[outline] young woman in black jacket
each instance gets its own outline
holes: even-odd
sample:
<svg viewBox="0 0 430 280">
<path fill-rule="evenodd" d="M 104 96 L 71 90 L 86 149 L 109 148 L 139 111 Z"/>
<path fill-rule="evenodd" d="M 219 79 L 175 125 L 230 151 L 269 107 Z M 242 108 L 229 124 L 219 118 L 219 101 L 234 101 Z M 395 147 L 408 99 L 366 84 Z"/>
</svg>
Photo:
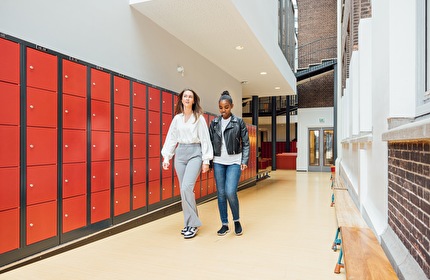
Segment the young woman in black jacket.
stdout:
<svg viewBox="0 0 430 280">
<path fill-rule="evenodd" d="M 214 174 L 216 182 L 218 205 L 222 225 L 220 229 L 217 233 L 221 237 L 229 232 L 229 226 L 227 210 L 227 200 L 232 212 L 236 235 L 241 235 L 243 231 L 239 218 L 239 203 L 237 193 L 238 185 L 242 171 L 247 168 L 249 157 L 249 153 L 250 147 L 247 127 L 243 120 L 231 113 L 233 106 L 233 101 L 228 91 L 224 91 L 219 100 L 219 108 L 220 116 L 216 118 L 211 122 L 209 130 L 210 137 L 212 144 L 214 156 L 213 162 Z"/>
</svg>

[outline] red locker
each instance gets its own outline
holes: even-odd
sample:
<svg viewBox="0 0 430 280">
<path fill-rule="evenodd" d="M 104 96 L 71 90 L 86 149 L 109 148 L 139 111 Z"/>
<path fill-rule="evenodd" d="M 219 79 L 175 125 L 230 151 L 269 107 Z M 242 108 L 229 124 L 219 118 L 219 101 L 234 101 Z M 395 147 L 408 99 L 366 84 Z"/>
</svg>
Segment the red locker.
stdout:
<svg viewBox="0 0 430 280">
<path fill-rule="evenodd" d="M 91 132 L 92 136 L 91 150 L 92 154 L 92 161 L 106 161 L 110 160 L 110 134 L 109 132 L 101 131 L 93 131 Z"/>
<path fill-rule="evenodd" d="M 133 133 L 133 158 L 145 158 L 146 156 L 146 134 Z"/>
<path fill-rule="evenodd" d="M 209 195 L 215 192 L 214 188 L 213 179 L 211 178 L 210 177 L 207 181 L 207 194 Z"/>
<path fill-rule="evenodd" d="M 45 90 L 27 87 L 27 125 L 32 126 L 49 127 L 53 128 L 57 127 L 57 93 Z"/>
<path fill-rule="evenodd" d="M 85 162 L 87 157 L 86 148 L 87 143 L 86 132 L 85 130 L 73 130 L 63 129 L 63 163 L 81 162 Z"/>
<path fill-rule="evenodd" d="M 130 130 L 130 108 L 126 106 L 114 104 L 114 131 L 117 132 L 129 132 Z"/>
<path fill-rule="evenodd" d="M 173 98 L 172 94 L 171 94 L 167 92 L 163 92 L 162 95 L 162 112 L 165 113 L 172 115 L 173 109 Z"/>
<path fill-rule="evenodd" d="M 4 81 L 12 83 L 19 84 L 19 79 L 20 71 L 19 67 L 20 63 L 19 54 L 19 44 L 2 38 L 0 38 L 0 62 L 1 60 L 0 69 L 0 81 Z"/>
<path fill-rule="evenodd" d="M 106 191 L 97 192 L 91 194 L 91 223 L 95 223 L 109 218 L 110 216 L 110 190 L 106 190 Z"/>
<path fill-rule="evenodd" d="M 115 133 L 114 134 L 114 156 L 115 160 L 122 159 L 130 159 L 130 134 L 128 133 L 123 133 L 117 132 Z"/>
<path fill-rule="evenodd" d="M 19 165 L 20 151 L 19 153 L 20 134 L 18 126 L 10 126 L 0 125 L 0 167 L 17 166 Z"/>
<path fill-rule="evenodd" d="M 115 188 L 122 187 L 128 185 L 130 185 L 130 161 L 128 160 L 118 160 L 114 162 L 114 186 Z"/>
<path fill-rule="evenodd" d="M 97 192 L 103 190 L 109 190 L 110 188 L 110 162 L 108 161 L 101 161 L 97 162 L 92 162 L 91 165 L 91 192 Z"/>
<path fill-rule="evenodd" d="M 63 164 L 63 177 L 62 182 L 63 198 L 65 198 L 80 195 L 84 195 L 86 192 L 86 184 L 87 180 L 86 171 L 87 171 L 86 167 L 86 163 L 72 163 L 70 164 Z"/>
<path fill-rule="evenodd" d="M 165 177 L 167 178 L 162 178 L 162 198 L 163 200 L 168 199 L 172 197 L 173 193 L 172 177 Z"/>
<path fill-rule="evenodd" d="M 174 170 L 173 166 L 170 166 L 168 170 L 163 170 L 165 169 L 161 168 L 162 174 L 162 178 L 172 178 L 173 174 L 173 168 Z M 172 165 L 172 160 L 171 163 Z"/>
<path fill-rule="evenodd" d="M 148 173 L 148 179 L 149 181 L 158 180 L 160 179 L 161 164 L 162 164 L 161 160 L 158 158 L 149 158 L 148 165 L 149 163 L 148 169 L 147 167 Z M 172 162 L 171 163 L 172 165 Z"/>
<path fill-rule="evenodd" d="M 27 87 L 33 87 L 43 89 L 56 92 L 57 90 L 57 57 L 53 55 L 27 47 Z"/>
<path fill-rule="evenodd" d="M 160 158 L 161 154 L 160 139 L 160 135 L 148 135 L 148 157 L 155 157 Z"/>
<path fill-rule="evenodd" d="M 0 168 L 0 211 L 1 211 L 13 208 L 19 208 L 20 186 L 20 175 L 18 166 L 11 168 Z"/>
<path fill-rule="evenodd" d="M 148 185 L 149 191 L 149 195 L 148 200 L 149 204 L 153 204 L 159 202 L 160 200 L 160 180 L 155 180 L 157 181 L 150 181 Z"/>
<path fill-rule="evenodd" d="M 146 206 L 146 184 L 144 183 L 140 183 L 138 184 L 134 184 L 133 187 L 133 210 Z"/>
<path fill-rule="evenodd" d="M 86 85 L 87 87 L 87 81 L 86 66 L 78 63 L 66 60 L 63 60 L 63 76 L 62 80 L 63 84 L 63 93 L 70 94 L 82 97 L 86 97 L 87 90 Z"/>
<path fill-rule="evenodd" d="M 208 195 L 208 181 L 207 179 L 203 179 L 201 180 L 200 193 L 201 197 L 203 197 L 207 195 Z"/>
<path fill-rule="evenodd" d="M 27 192 L 27 205 L 30 205 L 43 202 L 52 201 L 57 199 L 57 165 L 44 165 L 38 166 L 27 167 L 27 184 L 26 188 Z"/>
<path fill-rule="evenodd" d="M 148 114 L 148 133 L 150 134 L 154 134 L 159 135 L 160 133 L 160 112 L 154 111 L 149 111 Z"/>
<path fill-rule="evenodd" d="M 0 93 L 1 97 L 0 118 L 0 124 L 13 125 L 20 125 L 20 114 L 19 110 L 20 102 L 20 97 L 19 86 L 17 85 L 0 82 Z M 0 41 L 1 43 L 1 38 Z"/>
<path fill-rule="evenodd" d="M 84 98 L 66 94 L 63 94 L 63 127 L 73 129 L 86 129 L 87 121 L 87 108 L 86 99 Z"/>
<path fill-rule="evenodd" d="M 171 114 L 167 114 L 163 113 L 162 116 L 162 134 L 165 135 L 167 134 L 172 120 L 173 118 Z"/>
<path fill-rule="evenodd" d="M 176 175 L 176 173 L 174 177 L 173 193 L 175 197 L 178 196 L 180 196 L 180 188 L 179 181 Z"/>
<path fill-rule="evenodd" d="M 133 83 L 133 107 L 135 107 L 145 109 L 146 101 L 146 85 L 140 83 L 134 82 Z"/>
<path fill-rule="evenodd" d="M 86 208 L 87 202 L 86 195 L 81 195 L 76 197 L 67 198 L 63 200 L 63 219 L 62 217 L 63 225 L 63 230 L 62 228 L 63 233 L 86 226 Z"/>
<path fill-rule="evenodd" d="M 161 90 L 150 87 L 149 86 L 148 95 L 148 107 L 147 105 L 148 110 L 160 112 L 160 91 Z"/>
<path fill-rule="evenodd" d="M 133 182 L 134 184 L 138 183 L 142 183 L 146 181 L 146 176 L 147 172 L 146 167 L 146 159 L 142 158 L 144 159 L 134 159 L 133 162 Z"/>
<path fill-rule="evenodd" d="M 57 160 L 57 129 L 45 128 L 27 127 L 27 165 L 55 164 L 56 164 Z"/>
<path fill-rule="evenodd" d="M 194 188 L 195 199 L 197 199 L 201 197 L 201 181 L 200 176 L 196 181 Z"/>
<path fill-rule="evenodd" d="M 0 242 L 0 254 L 19 248 L 20 230 L 19 232 L 20 226 L 20 213 L 19 208 L 9 210 L 5 211 L 0 211 L 0 224 L 2 225 L 0 228 L 0 240 L 3 242 Z"/>
<path fill-rule="evenodd" d="M 133 132 L 136 133 L 146 133 L 146 129 L 147 125 L 146 120 L 146 111 L 143 109 L 141 109 L 133 108 Z"/>
<path fill-rule="evenodd" d="M 91 129 L 94 130 L 98 130 L 109 131 L 110 129 L 110 104 L 107 102 L 99 101 L 95 100 L 91 100 Z"/>
<path fill-rule="evenodd" d="M 26 244 L 28 245 L 57 235 L 57 201 L 51 201 L 49 202 L 43 203 L 27 206 L 27 215 L 26 226 L 27 240 Z"/>
<path fill-rule="evenodd" d="M 126 213 L 130 211 L 130 189 L 129 185 L 120 188 L 116 188 L 114 191 L 114 215 L 117 216 Z"/>
<path fill-rule="evenodd" d="M 96 69 L 91 69 L 91 98 L 94 99 L 103 101 L 110 102 L 110 74 Z"/>
<path fill-rule="evenodd" d="M 120 104 L 128 106 L 130 105 L 130 81 L 124 78 L 116 76 L 114 76 L 114 103 L 116 104 Z"/>
</svg>

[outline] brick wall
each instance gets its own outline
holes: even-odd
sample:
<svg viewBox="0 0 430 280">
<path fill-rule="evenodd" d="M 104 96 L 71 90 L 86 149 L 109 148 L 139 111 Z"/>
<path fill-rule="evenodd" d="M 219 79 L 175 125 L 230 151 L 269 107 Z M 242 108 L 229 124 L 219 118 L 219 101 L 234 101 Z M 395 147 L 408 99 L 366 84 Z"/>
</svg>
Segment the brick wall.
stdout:
<svg viewBox="0 0 430 280">
<path fill-rule="evenodd" d="M 389 143 L 388 172 L 388 221 L 390 226 L 423 270 L 430 280 L 430 196 L 430 141 L 418 142 Z"/>
<path fill-rule="evenodd" d="M 334 71 L 329 72 L 313 77 L 297 85 L 298 99 L 298 107 L 301 108 L 329 107 L 334 107 Z"/>
</svg>

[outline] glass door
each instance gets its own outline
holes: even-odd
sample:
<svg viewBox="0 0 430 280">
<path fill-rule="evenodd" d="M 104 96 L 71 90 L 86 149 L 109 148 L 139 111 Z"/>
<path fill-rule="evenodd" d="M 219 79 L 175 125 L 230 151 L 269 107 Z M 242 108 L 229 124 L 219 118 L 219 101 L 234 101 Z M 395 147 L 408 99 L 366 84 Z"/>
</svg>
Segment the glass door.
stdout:
<svg viewBox="0 0 430 280">
<path fill-rule="evenodd" d="M 308 170 L 310 171 L 331 172 L 330 166 L 334 164 L 333 151 L 333 128 L 309 128 L 308 144 L 309 142 L 308 151 L 309 156 L 308 161 Z"/>
</svg>

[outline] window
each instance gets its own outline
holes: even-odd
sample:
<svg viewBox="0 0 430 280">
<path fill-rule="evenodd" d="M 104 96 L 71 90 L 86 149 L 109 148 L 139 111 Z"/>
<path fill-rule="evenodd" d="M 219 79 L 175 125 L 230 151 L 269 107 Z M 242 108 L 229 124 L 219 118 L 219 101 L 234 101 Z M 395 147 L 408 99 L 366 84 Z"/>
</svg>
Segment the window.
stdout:
<svg viewBox="0 0 430 280">
<path fill-rule="evenodd" d="M 418 1 L 417 9 L 418 43 L 419 41 L 418 50 L 418 64 L 422 70 L 422 74 L 418 76 L 418 88 L 416 104 L 416 112 L 417 117 L 421 117 L 430 113 L 430 4 L 428 4 L 426 0 Z"/>
</svg>

